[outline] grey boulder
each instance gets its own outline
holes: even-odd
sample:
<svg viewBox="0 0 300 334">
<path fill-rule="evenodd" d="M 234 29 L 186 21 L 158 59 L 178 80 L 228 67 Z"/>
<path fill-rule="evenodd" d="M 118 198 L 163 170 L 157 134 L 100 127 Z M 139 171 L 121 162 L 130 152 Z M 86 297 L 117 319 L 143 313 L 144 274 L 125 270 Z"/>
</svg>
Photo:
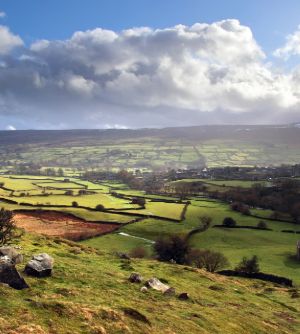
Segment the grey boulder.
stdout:
<svg viewBox="0 0 300 334">
<path fill-rule="evenodd" d="M 6 284 L 15 289 L 20 290 L 24 289 L 29 287 L 25 281 L 20 275 L 16 269 L 14 264 L 13 264 L 8 256 L 5 256 L 1 258 L 0 265 L 0 282 Z"/>
<path fill-rule="evenodd" d="M 141 283 L 143 281 L 143 277 L 138 273 L 132 273 L 129 278 L 129 281 L 132 283 Z"/>
<path fill-rule="evenodd" d="M 155 278 L 151 278 L 146 282 L 146 286 L 151 288 L 155 290 L 163 292 L 163 293 L 170 289 L 171 288 L 167 285 L 162 283 L 159 279 Z"/>
<path fill-rule="evenodd" d="M 26 264 L 25 269 L 25 273 L 28 275 L 38 277 L 47 277 L 52 275 L 52 272 L 54 260 L 52 257 L 45 253 L 44 253 L 33 256 L 31 260 Z"/>
<path fill-rule="evenodd" d="M 19 264 L 23 262 L 23 255 L 17 252 L 16 248 L 12 247 L 0 247 L 0 258 L 2 257 L 6 257 L 10 259 L 13 264 Z"/>
</svg>

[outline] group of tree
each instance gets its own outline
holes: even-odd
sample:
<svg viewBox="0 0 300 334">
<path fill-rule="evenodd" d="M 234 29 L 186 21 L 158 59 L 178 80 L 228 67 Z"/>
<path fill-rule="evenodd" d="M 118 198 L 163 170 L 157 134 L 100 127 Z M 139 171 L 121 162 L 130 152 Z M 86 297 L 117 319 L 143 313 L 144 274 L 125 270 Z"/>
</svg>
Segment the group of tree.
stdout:
<svg viewBox="0 0 300 334">
<path fill-rule="evenodd" d="M 44 169 L 42 165 L 34 163 L 22 163 L 18 164 L 15 164 L 10 171 L 10 173 L 14 174 L 23 175 L 37 175 L 55 177 L 63 177 L 64 175 L 64 170 L 61 168 L 54 168 L 50 167 Z"/>
<path fill-rule="evenodd" d="M 289 214 L 295 223 L 300 223 L 300 184 L 299 180 L 285 179 L 279 179 L 274 181 L 273 187 L 265 187 L 260 185 L 249 188 L 232 188 L 226 191 L 220 192 L 210 192 L 210 196 L 231 203 L 231 208 L 246 215 L 250 214 L 249 207 L 256 207 L 273 210 L 275 212 L 280 212 Z M 276 217 L 278 217 L 277 213 Z"/>
<path fill-rule="evenodd" d="M 174 262 L 178 264 L 186 264 L 194 266 L 198 268 L 202 268 L 212 272 L 219 270 L 228 265 L 228 261 L 225 256 L 221 253 L 208 250 L 192 248 L 190 245 L 189 240 L 187 236 L 177 235 L 171 235 L 159 239 L 155 242 L 154 247 L 155 252 L 158 260 L 163 261 L 170 262 Z"/>
<path fill-rule="evenodd" d="M 251 213 L 250 214 L 250 209 L 248 205 L 246 204 L 244 204 L 240 202 L 233 202 L 232 204 L 231 202 L 230 208 L 234 211 L 236 211 L 243 214 L 244 215 L 250 215 Z"/>
</svg>

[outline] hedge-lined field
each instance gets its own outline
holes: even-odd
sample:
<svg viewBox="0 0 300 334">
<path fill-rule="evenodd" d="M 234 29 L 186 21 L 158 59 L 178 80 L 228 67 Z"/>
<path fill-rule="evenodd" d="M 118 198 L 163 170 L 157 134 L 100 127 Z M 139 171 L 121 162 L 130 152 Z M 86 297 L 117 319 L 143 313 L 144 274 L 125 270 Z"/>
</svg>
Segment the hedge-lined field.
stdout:
<svg viewBox="0 0 300 334">
<path fill-rule="evenodd" d="M 256 254 L 261 258 L 262 271 L 289 276 L 293 279 L 299 280 L 300 266 L 294 263 L 289 257 L 295 253 L 296 240 L 300 238 L 299 234 L 280 232 L 284 230 L 300 231 L 300 226 L 287 222 L 274 221 L 269 219 L 271 211 L 254 209 L 252 211 L 253 216 L 246 216 L 231 210 L 228 204 L 213 200 L 202 198 L 190 198 L 190 204 L 186 207 L 185 220 L 182 216 L 185 202 L 179 204 L 178 199 L 166 196 L 147 195 L 142 192 L 129 189 L 123 184 L 106 182 L 93 183 L 75 178 L 41 178 L 4 175 L 0 177 L 0 182 L 5 184 L 0 189 L 0 206 L 12 210 L 50 210 L 72 214 L 87 221 L 114 223 L 120 223 L 122 228 L 112 234 L 84 241 L 84 243 L 103 250 L 112 250 L 127 251 L 137 246 L 144 245 L 151 253 L 151 244 L 160 236 L 169 235 L 173 233 L 187 233 L 199 226 L 201 216 L 209 216 L 213 219 L 212 224 L 208 231 L 193 236 L 191 240 L 195 247 L 222 251 L 235 266 L 242 256 L 250 256 Z M 256 227 L 261 220 L 265 221 L 271 231 L 247 229 L 236 229 L 214 228 L 213 225 L 221 225 L 224 217 L 231 217 L 236 220 L 238 226 L 245 226 Z M 133 196 L 145 196 L 146 203 L 144 208 L 130 202 Z M 112 191 L 126 195 L 124 199 L 111 195 Z M 104 205 L 100 212 L 95 209 L 98 204 Z M 238 185 L 229 181 L 225 187 Z M 79 196 L 79 190 L 87 191 Z M 73 190 L 70 195 L 64 192 Z M 78 207 L 75 207 L 73 202 L 77 203 Z M 251 186 L 250 182 L 244 185 Z"/>
</svg>

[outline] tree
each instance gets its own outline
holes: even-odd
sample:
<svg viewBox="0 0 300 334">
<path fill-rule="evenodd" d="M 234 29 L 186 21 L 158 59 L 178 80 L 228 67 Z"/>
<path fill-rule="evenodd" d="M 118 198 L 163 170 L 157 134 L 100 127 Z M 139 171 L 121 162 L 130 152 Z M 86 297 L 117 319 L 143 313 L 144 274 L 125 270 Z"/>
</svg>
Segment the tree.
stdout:
<svg viewBox="0 0 300 334">
<path fill-rule="evenodd" d="M 57 174 L 59 177 L 63 177 L 64 176 L 64 172 L 62 168 L 59 168 L 57 172 Z"/>
<path fill-rule="evenodd" d="M 214 272 L 223 268 L 229 265 L 229 263 L 226 257 L 221 253 L 208 250 L 192 249 L 188 255 L 187 258 L 187 262 L 188 264 L 196 266 L 198 268 L 203 268 L 210 272 Z"/>
<path fill-rule="evenodd" d="M 223 226 L 230 227 L 234 227 L 236 226 L 236 222 L 233 218 L 229 217 L 225 217 L 223 221 Z"/>
<path fill-rule="evenodd" d="M 233 211 L 236 211 L 242 213 L 244 215 L 250 215 L 251 213 L 248 205 L 246 205 L 240 202 L 233 202 L 230 206 Z"/>
<path fill-rule="evenodd" d="M 73 201 L 72 203 L 72 207 L 78 207 L 78 202 L 77 201 Z"/>
<path fill-rule="evenodd" d="M 0 211 L 0 245 L 4 245 L 6 244 L 16 236 L 15 231 L 16 233 L 16 227 L 13 220 L 13 212 L 11 211 L 6 210 L 2 208 Z"/>
<path fill-rule="evenodd" d="M 145 198 L 133 197 L 135 198 L 132 198 L 131 204 L 136 204 L 143 208 L 145 208 L 146 202 Z"/>
<path fill-rule="evenodd" d="M 154 245 L 154 249 L 156 253 L 159 260 L 164 261 L 170 261 L 172 260 L 179 264 L 184 264 L 186 261 L 186 257 L 190 250 L 190 246 L 189 246 L 187 238 L 184 236 L 172 235 L 164 238 L 160 238 L 156 241 Z"/>
<path fill-rule="evenodd" d="M 66 196 L 73 196 L 74 193 L 73 190 L 66 190 L 65 193 Z"/>
<path fill-rule="evenodd" d="M 263 229 L 267 229 L 268 227 L 267 223 L 263 221 L 260 221 L 257 225 L 258 228 Z"/>
<path fill-rule="evenodd" d="M 300 223 L 300 203 L 296 203 L 292 208 L 291 213 L 292 218 L 294 219 L 295 223 Z"/>
<path fill-rule="evenodd" d="M 240 263 L 238 265 L 235 270 L 239 272 L 250 274 L 258 273 L 260 271 L 259 267 L 258 258 L 255 254 L 253 257 L 248 259 L 249 258 L 244 257 Z"/>
<path fill-rule="evenodd" d="M 201 227 L 203 227 L 203 231 L 204 230 L 208 229 L 212 221 L 212 218 L 209 216 L 203 215 L 205 216 L 201 216 L 199 219 L 201 223 Z"/>
<path fill-rule="evenodd" d="M 105 208 L 102 204 L 98 204 L 95 209 L 98 211 L 104 211 L 105 209 Z"/>
</svg>

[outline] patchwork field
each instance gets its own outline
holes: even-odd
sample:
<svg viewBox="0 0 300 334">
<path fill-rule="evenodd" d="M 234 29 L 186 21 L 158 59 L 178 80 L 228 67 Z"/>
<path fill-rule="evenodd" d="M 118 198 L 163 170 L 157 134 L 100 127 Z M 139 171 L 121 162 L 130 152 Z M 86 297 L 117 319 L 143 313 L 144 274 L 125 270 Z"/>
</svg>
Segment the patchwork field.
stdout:
<svg viewBox="0 0 300 334">
<path fill-rule="evenodd" d="M 213 218 L 211 227 L 204 233 L 195 234 L 191 240 L 194 247 L 222 251 L 230 261 L 230 268 L 234 267 L 244 256 L 258 255 L 262 271 L 290 277 L 300 285 L 300 266 L 293 260 L 292 256 L 295 252 L 296 242 L 299 238 L 300 226 L 293 224 L 289 221 L 275 221 L 268 219 L 273 211 L 252 209 L 253 216 L 246 216 L 232 211 L 228 205 L 217 201 L 203 198 L 191 198 L 184 217 L 182 215 L 186 202 L 179 203 L 177 198 L 166 196 L 146 195 L 142 192 L 129 189 L 123 184 L 118 184 L 114 182 L 94 183 L 75 178 L 44 178 L 10 175 L 1 175 L 0 180 L 0 206 L 16 211 L 16 223 L 27 231 L 73 239 L 89 238 L 81 243 L 97 248 L 102 251 L 129 251 L 138 246 L 144 246 L 151 255 L 153 243 L 158 237 L 178 233 L 188 233 L 200 225 L 200 217 L 205 215 Z M 244 228 L 234 229 L 217 228 L 213 226 L 221 224 L 225 216 L 234 218 L 239 226 L 246 226 L 255 227 L 263 219 L 271 231 Z M 229 187 L 240 186 L 251 187 L 254 183 L 241 181 L 236 182 L 228 181 L 221 186 L 218 181 L 211 181 L 214 186 Z M 131 198 L 137 195 L 145 196 L 146 202 L 145 209 L 131 203 Z M 126 199 L 113 196 L 110 191 L 126 194 Z M 294 233 L 282 233 L 285 228 L 296 232 Z M 101 203 L 100 211 L 95 207 Z M 171 204 L 164 200 L 172 200 Z M 78 194 L 84 188 L 84 193 Z"/>
<path fill-rule="evenodd" d="M 62 168 L 66 176 L 80 176 L 80 170 L 97 168 L 105 170 L 136 169 L 143 171 L 154 170 L 158 168 L 170 168 L 177 169 L 181 168 L 235 166 L 266 166 L 286 164 L 295 164 L 300 162 L 300 131 L 298 127 L 286 126 L 279 127 L 265 126 L 198 126 L 200 127 L 156 129 L 126 130 L 104 130 L 53 131 L 15 132 L 13 136 L 6 132 L 0 132 L 0 154 L 3 158 L 0 167 L 4 172 L 12 169 L 18 164 L 40 165 L 44 171 L 49 167 L 56 169 Z"/>
</svg>

